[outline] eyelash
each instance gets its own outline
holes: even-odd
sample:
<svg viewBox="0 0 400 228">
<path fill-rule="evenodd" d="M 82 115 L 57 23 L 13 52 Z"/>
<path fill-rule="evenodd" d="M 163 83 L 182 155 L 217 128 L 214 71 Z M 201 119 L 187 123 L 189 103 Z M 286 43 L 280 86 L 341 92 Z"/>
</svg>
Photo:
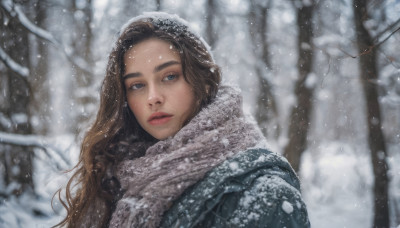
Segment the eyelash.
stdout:
<svg viewBox="0 0 400 228">
<path fill-rule="evenodd" d="M 129 87 L 129 90 L 135 91 L 143 87 L 145 85 L 141 83 L 137 83 L 132 85 Z M 137 86 L 140 85 L 142 86 L 139 88 L 135 88 L 133 87 Z"/>
<path fill-rule="evenodd" d="M 176 80 L 179 76 L 178 74 L 174 73 L 170 73 L 166 74 L 167 75 L 162 78 L 163 83 L 164 82 L 170 82 Z M 136 83 L 132 85 L 129 88 L 129 90 L 136 91 L 144 87 L 144 84 L 142 83 Z M 141 87 L 139 88 L 134 88 L 138 86 L 139 86 Z M 173 78 L 171 79 L 170 77 L 172 76 Z"/>
<path fill-rule="evenodd" d="M 178 78 L 178 74 L 174 73 L 168 73 L 163 79 L 163 81 L 172 81 Z M 172 79 L 171 79 L 165 80 L 171 76 L 175 77 Z"/>
</svg>

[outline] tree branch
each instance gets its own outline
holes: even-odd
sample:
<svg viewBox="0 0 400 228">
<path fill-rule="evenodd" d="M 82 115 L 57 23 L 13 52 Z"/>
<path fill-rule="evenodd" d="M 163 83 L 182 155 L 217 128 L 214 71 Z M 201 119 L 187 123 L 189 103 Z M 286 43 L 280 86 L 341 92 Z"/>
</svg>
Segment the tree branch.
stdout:
<svg viewBox="0 0 400 228">
<path fill-rule="evenodd" d="M 400 27 L 399 27 L 391 33 L 384 39 L 378 43 L 373 46 L 377 46 L 375 47 L 379 46 L 389 39 L 393 34 L 400 30 Z"/>
<path fill-rule="evenodd" d="M 388 32 L 388 31 L 393 29 L 396 25 L 400 23 L 400 17 L 398 20 L 389 26 L 384 30 L 377 35 L 373 40 L 374 40 L 374 44 L 363 51 L 363 52 L 356 55 L 352 55 L 349 53 L 340 48 L 338 49 L 348 56 L 352 58 L 356 58 L 369 53 L 375 48 L 379 47 L 381 45 L 385 42 L 392 36 L 397 32 L 400 31 L 400 27 L 399 27 L 393 31 L 386 37 L 381 41 L 379 41 L 379 38 Z"/>
<path fill-rule="evenodd" d="M 18 21 L 26 30 L 40 38 L 45 40 L 53 44 L 57 49 L 61 50 L 70 62 L 76 67 L 87 74 L 92 75 L 92 72 L 90 71 L 91 67 L 83 58 L 75 56 L 69 51 L 73 49 L 66 47 L 56 40 L 53 35 L 49 32 L 39 27 L 32 23 L 22 11 L 19 5 L 14 3 L 10 0 L 1 0 L 1 6 L 9 17 L 14 19 Z"/>
<path fill-rule="evenodd" d="M 6 66 L 21 76 L 26 78 L 28 77 L 30 73 L 29 69 L 20 65 L 16 62 L 0 47 L 0 60 L 5 63 Z"/>
<path fill-rule="evenodd" d="M 54 156 L 50 156 L 50 154 L 48 154 L 49 149 L 50 149 L 56 153 L 63 161 L 66 165 L 68 167 L 72 166 L 71 165 L 69 159 L 67 159 L 64 155 L 65 151 L 61 150 L 53 145 L 48 143 L 47 142 L 47 138 L 42 136 L 31 135 L 11 134 L 13 133 L 0 132 L 0 143 L 16 145 L 17 146 L 31 146 L 40 148 L 44 149 L 46 153 L 50 158 L 54 158 Z"/>
<path fill-rule="evenodd" d="M 400 17 L 399 19 L 390 25 L 385 29 L 375 36 L 373 39 L 375 42 L 373 43 L 377 43 L 377 42 L 382 35 L 383 35 L 390 30 L 392 30 L 396 25 L 400 23 Z M 393 31 L 392 35 L 394 33 Z M 398 29 L 395 31 L 396 32 Z"/>
<path fill-rule="evenodd" d="M 14 18 L 18 20 L 22 26 L 28 30 L 32 33 L 43 39 L 44 39 L 56 45 L 60 45 L 59 44 L 53 36 L 47 31 L 39 27 L 32 23 L 22 11 L 19 6 L 11 1 L 3 0 L 1 2 L 1 6 L 11 18 Z"/>
</svg>

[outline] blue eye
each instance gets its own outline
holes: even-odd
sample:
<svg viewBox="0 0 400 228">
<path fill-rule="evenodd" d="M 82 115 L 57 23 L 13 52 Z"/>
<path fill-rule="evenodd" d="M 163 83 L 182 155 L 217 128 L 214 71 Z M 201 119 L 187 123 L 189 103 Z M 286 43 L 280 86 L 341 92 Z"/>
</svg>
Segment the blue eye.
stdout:
<svg viewBox="0 0 400 228">
<path fill-rule="evenodd" d="M 145 84 L 138 83 L 133 85 L 129 88 L 132 90 L 137 90 L 145 86 L 143 85 Z"/>
<path fill-rule="evenodd" d="M 177 78 L 177 75 L 171 74 L 169 75 L 168 75 L 162 80 L 167 81 L 171 81 Z"/>
</svg>

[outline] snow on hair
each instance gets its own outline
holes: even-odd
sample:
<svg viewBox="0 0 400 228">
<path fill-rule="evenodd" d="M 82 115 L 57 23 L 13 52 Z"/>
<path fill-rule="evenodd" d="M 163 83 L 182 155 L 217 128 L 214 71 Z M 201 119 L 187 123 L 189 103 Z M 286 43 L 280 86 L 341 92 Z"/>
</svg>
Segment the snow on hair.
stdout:
<svg viewBox="0 0 400 228">
<path fill-rule="evenodd" d="M 191 26 L 189 22 L 183 19 L 176 14 L 171 14 L 164 12 L 144 12 L 143 14 L 132 18 L 125 23 L 121 28 L 119 34 L 121 34 L 128 28 L 131 23 L 138 21 L 145 21 L 148 19 L 152 19 L 157 25 L 157 22 L 163 22 L 169 21 L 173 23 L 171 28 L 175 29 L 178 33 L 184 31 L 179 31 L 179 27 L 183 26 L 188 31 L 196 37 L 205 47 L 207 51 L 210 55 L 213 62 L 215 62 L 214 57 L 211 51 L 211 47 L 209 45 L 193 26 Z M 165 23 L 164 26 L 166 26 Z"/>
</svg>

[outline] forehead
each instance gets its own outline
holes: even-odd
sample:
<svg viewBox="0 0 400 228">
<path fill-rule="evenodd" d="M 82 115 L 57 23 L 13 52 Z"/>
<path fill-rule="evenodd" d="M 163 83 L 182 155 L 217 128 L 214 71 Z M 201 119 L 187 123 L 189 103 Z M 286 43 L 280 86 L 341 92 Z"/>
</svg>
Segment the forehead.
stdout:
<svg viewBox="0 0 400 228">
<path fill-rule="evenodd" d="M 124 58 L 125 61 L 129 59 L 135 59 L 136 61 L 145 60 L 159 59 L 161 60 L 167 58 L 180 59 L 179 53 L 172 44 L 166 41 L 155 38 L 151 38 L 140 42 L 134 45 L 125 53 Z"/>
</svg>

